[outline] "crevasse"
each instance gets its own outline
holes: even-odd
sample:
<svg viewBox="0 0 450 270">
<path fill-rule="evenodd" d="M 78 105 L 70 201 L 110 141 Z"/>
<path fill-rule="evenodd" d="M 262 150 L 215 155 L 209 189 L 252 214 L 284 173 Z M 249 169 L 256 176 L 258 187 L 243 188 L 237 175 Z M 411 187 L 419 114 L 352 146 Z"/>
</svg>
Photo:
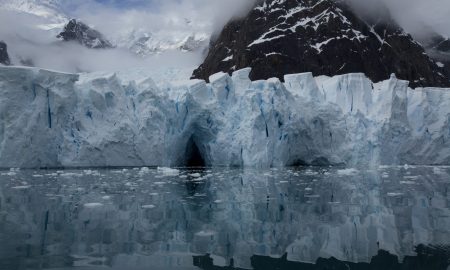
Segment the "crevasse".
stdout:
<svg viewBox="0 0 450 270">
<path fill-rule="evenodd" d="M 189 81 L 182 85 L 159 88 L 150 77 L 135 81 L 127 80 L 120 75 L 68 74 L 34 68 L 0 67 L 0 167 L 73 167 L 96 166 L 184 166 L 201 161 L 208 166 L 274 167 L 297 165 L 323 165 L 372 166 L 396 164 L 450 165 L 450 89 L 422 88 L 414 90 L 408 87 L 408 82 L 399 80 L 392 76 L 389 80 L 374 84 L 362 74 L 349 74 L 332 77 L 313 77 L 311 73 L 286 75 L 283 83 L 276 79 L 261 81 L 249 81 L 249 68 L 234 72 L 232 76 L 222 73 L 211 76 L 209 84 L 199 80 Z"/>
</svg>

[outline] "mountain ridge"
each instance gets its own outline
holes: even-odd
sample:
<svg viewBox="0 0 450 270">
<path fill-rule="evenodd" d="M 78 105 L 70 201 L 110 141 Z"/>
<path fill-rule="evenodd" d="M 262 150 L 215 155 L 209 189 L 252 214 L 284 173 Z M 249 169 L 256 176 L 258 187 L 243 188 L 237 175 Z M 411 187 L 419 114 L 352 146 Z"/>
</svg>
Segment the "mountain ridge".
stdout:
<svg viewBox="0 0 450 270">
<path fill-rule="evenodd" d="M 450 86 L 450 80 L 443 74 L 443 70 L 427 55 L 421 45 L 416 41 L 392 20 L 376 21 L 371 25 L 357 16 L 350 6 L 342 1 L 322 0 L 318 1 L 302 0 L 268 0 L 258 2 L 245 18 L 231 21 L 226 25 L 217 39 L 213 42 L 208 55 L 202 65 L 193 72 L 192 78 L 208 79 L 210 75 L 221 71 L 230 73 L 237 69 L 249 66 L 253 68 L 250 77 L 254 80 L 275 77 L 282 79 L 284 74 L 306 72 L 311 72 L 315 75 L 336 75 L 361 71 L 374 81 L 380 81 L 389 77 L 391 73 L 396 73 L 399 78 L 411 81 L 411 86 Z"/>
<path fill-rule="evenodd" d="M 97 49 L 106 49 L 114 47 L 111 42 L 106 39 L 100 32 L 92 28 L 80 21 L 75 19 L 71 19 L 64 27 L 63 31 L 57 35 L 57 38 L 61 39 L 64 41 L 74 41 L 88 48 Z"/>
</svg>

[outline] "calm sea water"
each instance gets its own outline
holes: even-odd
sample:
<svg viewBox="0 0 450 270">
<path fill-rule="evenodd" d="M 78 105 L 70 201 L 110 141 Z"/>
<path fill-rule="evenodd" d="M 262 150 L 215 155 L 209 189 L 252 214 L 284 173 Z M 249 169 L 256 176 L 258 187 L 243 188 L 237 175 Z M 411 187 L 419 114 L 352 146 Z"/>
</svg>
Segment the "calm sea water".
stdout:
<svg viewBox="0 0 450 270">
<path fill-rule="evenodd" d="M 187 169 L 176 170 L 139 168 L 131 169 L 46 170 L 20 170 L 0 171 L 0 269 L 211 269 L 365 269 L 369 266 L 382 269 L 447 269 L 450 263 L 450 167 L 381 167 L 375 170 L 310 167 L 290 169 L 250 170 L 218 168 L 197 170 Z"/>
</svg>

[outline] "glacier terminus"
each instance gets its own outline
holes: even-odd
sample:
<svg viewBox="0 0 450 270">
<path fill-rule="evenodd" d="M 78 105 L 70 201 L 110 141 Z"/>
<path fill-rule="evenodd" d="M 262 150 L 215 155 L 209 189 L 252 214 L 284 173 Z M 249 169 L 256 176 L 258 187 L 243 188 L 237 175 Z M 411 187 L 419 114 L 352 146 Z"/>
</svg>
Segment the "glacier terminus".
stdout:
<svg viewBox="0 0 450 270">
<path fill-rule="evenodd" d="M 450 163 L 450 89 L 428 88 L 410 89 L 407 81 L 398 80 L 393 74 L 387 81 L 373 83 L 363 74 L 349 74 L 330 77 L 322 76 L 314 78 L 311 73 L 293 74 L 284 76 L 284 83 L 277 79 L 249 81 L 250 68 L 235 71 L 231 76 L 222 72 L 210 76 L 210 83 L 200 80 L 193 80 L 182 83 L 156 84 L 152 78 L 131 79 L 125 74 L 68 74 L 36 68 L 14 67 L 0 67 L 0 163 L 2 167 L 73 167 L 96 166 L 186 166 L 194 154 L 207 166 L 255 167 L 260 168 L 306 165 L 376 166 L 388 164 L 444 165 Z"/>
</svg>

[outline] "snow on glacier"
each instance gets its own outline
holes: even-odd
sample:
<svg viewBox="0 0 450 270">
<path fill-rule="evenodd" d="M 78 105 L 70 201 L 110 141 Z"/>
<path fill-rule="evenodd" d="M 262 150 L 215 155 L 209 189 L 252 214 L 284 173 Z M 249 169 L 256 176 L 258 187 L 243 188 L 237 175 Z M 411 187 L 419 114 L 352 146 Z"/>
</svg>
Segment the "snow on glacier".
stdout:
<svg viewBox="0 0 450 270">
<path fill-rule="evenodd" d="M 197 147 L 207 166 L 273 167 L 306 164 L 317 165 L 344 164 L 350 167 L 400 164 L 428 164 L 437 165 L 450 164 L 450 89 L 422 88 L 413 90 L 408 87 L 408 82 L 399 80 L 394 76 L 383 82 L 374 84 L 363 74 L 349 74 L 332 77 L 314 78 L 311 73 L 286 75 L 283 83 L 276 78 L 251 82 L 249 78 L 250 68 L 235 71 L 231 76 L 224 73 L 212 75 L 209 83 L 199 80 L 173 84 L 156 84 L 152 78 L 137 77 L 130 74 L 69 74 L 34 68 L 12 67 L 0 67 L 0 167 L 143 166 L 173 167 L 185 165 L 194 146 Z"/>
</svg>

